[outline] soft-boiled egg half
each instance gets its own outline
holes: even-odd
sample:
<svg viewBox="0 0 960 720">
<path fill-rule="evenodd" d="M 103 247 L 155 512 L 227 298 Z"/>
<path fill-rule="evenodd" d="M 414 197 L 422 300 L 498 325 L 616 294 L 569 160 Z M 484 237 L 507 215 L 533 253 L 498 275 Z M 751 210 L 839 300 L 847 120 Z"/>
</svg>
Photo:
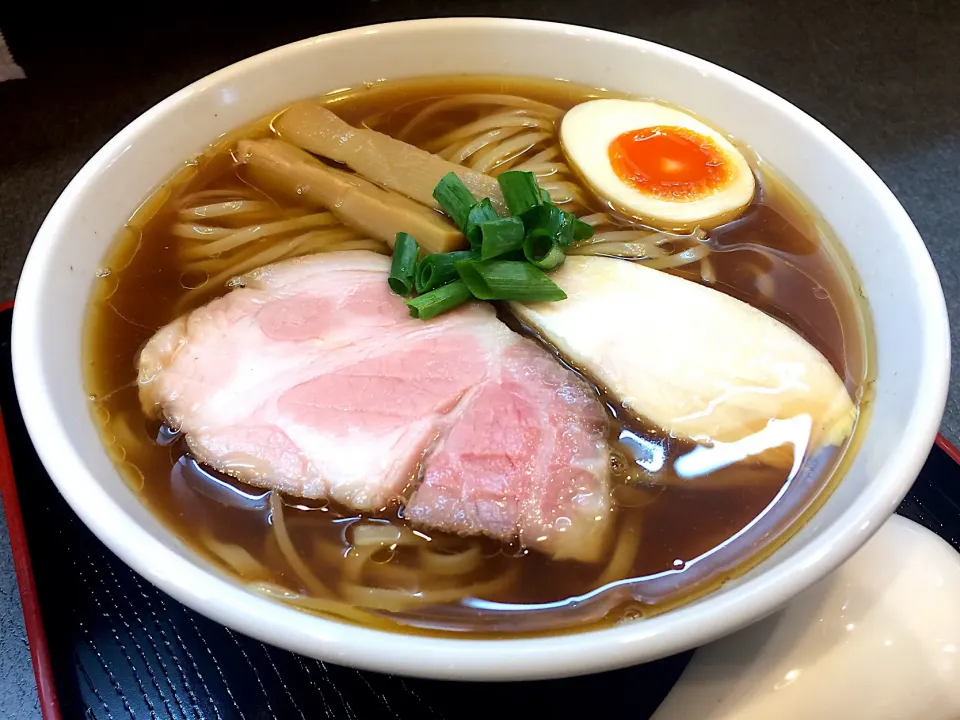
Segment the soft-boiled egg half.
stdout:
<svg viewBox="0 0 960 720">
<path fill-rule="evenodd" d="M 611 99 L 597 99 L 577 105 L 566 114 L 561 124 L 560 137 L 566 157 L 588 185 L 616 211 L 658 228 L 673 231 L 686 231 L 698 227 L 708 229 L 734 218 L 750 203 L 755 191 L 755 180 L 747 160 L 723 135 L 684 112 L 652 102 Z"/>
</svg>

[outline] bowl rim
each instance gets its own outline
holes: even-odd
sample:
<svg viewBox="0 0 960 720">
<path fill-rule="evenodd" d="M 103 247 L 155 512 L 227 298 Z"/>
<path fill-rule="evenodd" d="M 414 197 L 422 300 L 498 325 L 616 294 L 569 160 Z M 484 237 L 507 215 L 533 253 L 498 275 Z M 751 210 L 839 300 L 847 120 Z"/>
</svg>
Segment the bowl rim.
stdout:
<svg viewBox="0 0 960 720">
<path fill-rule="evenodd" d="M 918 474 L 937 433 L 946 399 L 950 365 L 950 346 L 946 304 L 934 265 L 918 232 L 897 199 L 865 162 L 823 125 L 781 97 L 734 72 L 670 47 L 608 31 L 545 21 L 486 17 L 411 20 L 358 27 L 293 42 L 249 57 L 195 81 L 147 110 L 107 142 L 79 171 L 53 205 L 38 232 L 23 269 L 17 294 L 12 329 L 12 351 L 15 384 L 26 426 L 44 466 L 71 507 L 102 542 L 143 577 L 184 604 L 214 620 L 267 643 L 350 667 L 419 677 L 479 680 L 528 680 L 597 672 L 648 661 L 698 646 L 739 629 L 775 611 L 795 595 L 829 573 L 864 544 L 895 509 Z M 892 231 L 910 248 L 917 289 L 924 302 L 924 371 L 918 396 L 925 399 L 903 429 L 901 447 L 908 450 L 891 456 L 871 481 L 871 486 L 813 541 L 799 548 L 781 564 L 756 573 L 728 592 L 714 593 L 656 618 L 602 629 L 570 632 L 554 636 L 495 640 L 421 636 L 365 628 L 308 614 L 246 591 L 210 566 L 204 567 L 154 538 L 105 492 L 74 449 L 43 375 L 34 371 L 41 356 L 40 306 L 45 286 L 44 272 L 75 209 L 78 194 L 115 154 L 193 93 L 231 80 L 256 67 L 316 45 L 350 41 L 364 35 L 418 31 L 439 32 L 469 28 L 514 30 L 537 34 L 582 36 L 607 45 L 633 46 L 703 72 L 792 116 L 856 174 L 868 189 L 888 210 Z"/>
</svg>

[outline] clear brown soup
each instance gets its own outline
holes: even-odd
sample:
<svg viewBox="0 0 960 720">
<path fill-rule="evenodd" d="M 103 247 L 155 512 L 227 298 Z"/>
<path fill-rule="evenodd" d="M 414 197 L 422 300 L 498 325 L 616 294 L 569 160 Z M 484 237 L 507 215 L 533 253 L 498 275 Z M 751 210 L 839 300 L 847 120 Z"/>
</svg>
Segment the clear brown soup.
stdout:
<svg viewBox="0 0 960 720">
<path fill-rule="evenodd" d="M 748 460 L 686 481 L 674 472 L 674 462 L 694 447 L 633 418 L 620 418 L 600 388 L 597 392 L 607 404 L 618 534 L 603 564 L 562 563 L 522 548 L 422 531 L 415 537 L 439 553 L 480 552 L 467 575 L 431 577 L 415 547 L 383 545 L 358 572 L 350 559 L 352 538 L 359 524 L 405 524 L 396 507 L 369 517 L 326 503 L 283 497 L 284 526 L 297 557 L 313 576 L 308 579 L 282 546 L 271 518 L 269 493 L 199 467 L 188 454 L 183 440 L 142 413 L 135 380 L 139 349 L 162 324 L 226 291 L 215 260 L 199 270 L 186 264 L 178 250 L 187 242 L 173 231 L 194 198 L 260 197 L 275 206 L 260 223 L 303 214 L 305 209 L 252 188 L 229 152 L 238 138 L 271 134 L 269 122 L 260 122 L 222 139 L 205 154 L 191 160 L 137 211 L 104 260 L 88 311 L 83 362 L 92 411 L 100 423 L 103 441 L 132 488 L 181 540 L 238 580 L 307 609 L 380 628 L 427 633 L 467 632 L 497 635 L 564 631 L 654 614 L 683 603 L 746 571 L 784 542 L 823 501 L 840 475 L 850 443 L 805 458 L 797 474 Z M 745 150 L 758 176 L 759 192 L 745 216 L 709 232 L 712 271 L 708 278 L 695 263 L 672 271 L 746 301 L 788 324 L 826 356 L 861 407 L 868 366 L 868 333 L 855 281 L 828 229 L 767 166 Z M 464 93 L 508 93 L 566 108 L 603 93 L 565 83 L 502 78 L 446 78 L 372 85 L 323 97 L 344 120 L 396 135 L 431 101 Z M 478 109 L 470 105 L 421 124 L 409 141 L 426 146 L 443 133 L 477 119 Z M 374 602 L 369 612 L 357 609 L 356 595 L 340 596 L 337 589 L 347 584 L 391 590 L 398 606 Z M 623 326 L 640 321 L 683 323 L 685 319 L 669 311 L 623 307 Z M 229 261 L 238 267 L 285 237 L 261 239 Z M 580 214 L 607 209 L 590 197 Z M 423 601 L 436 589 L 447 591 L 438 605 Z M 471 595 L 470 588 L 487 588 L 479 598 Z M 503 317 L 515 329 L 526 332 L 514 319 Z M 227 218 L 227 228 L 247 224 Z"/>
</svg>

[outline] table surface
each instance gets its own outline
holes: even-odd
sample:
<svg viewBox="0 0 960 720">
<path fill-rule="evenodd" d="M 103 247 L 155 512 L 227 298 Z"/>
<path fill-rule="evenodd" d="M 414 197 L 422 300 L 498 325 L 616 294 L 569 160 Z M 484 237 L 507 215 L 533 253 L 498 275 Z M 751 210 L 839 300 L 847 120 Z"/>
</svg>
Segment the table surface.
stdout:
<svg viewBox="0 0 960 720">
<path fill-rule="evenodd" d="M 48 19 L 25 26 L 7 24 L 0 29 L 28 79 L 0 83 L 0 299 L 13 298 L 19 273 L 32 239 L 48 209 L 76 171 L 113 134 L 159 100 L 192 81 L 244 57 L 290 41 L 340 28 L 406 18 L 469 14 L 539 18 L 600 27 L 663 43 L 718 63 L 769 88 L 820 120 L 859 153 L 879 174 L 907 209 L 925 240 L 939 272 L 951 315 L 954 378 L 960 358 L 960 252 L 955 239 L 960 213 L 960 4 L 935 0 L 676 0 L 669 2 L 606 0 L 475 0 L 468 4 L 447 0 L 355 0 L 338 10 L 299 10 L 291 15 L 244 17 L 242 13 L 194 13 L 193 17 L 137 19 L 125 25 L 110 17 L 84 24 L 100 28 L 94 31 L 52 26 Z M 5 526 L 0 529 L 0 718 L 40 717 Z M 956 444 L 960 438 L 960 384 L 954 380 L 941 431 Z"/>
</svg>

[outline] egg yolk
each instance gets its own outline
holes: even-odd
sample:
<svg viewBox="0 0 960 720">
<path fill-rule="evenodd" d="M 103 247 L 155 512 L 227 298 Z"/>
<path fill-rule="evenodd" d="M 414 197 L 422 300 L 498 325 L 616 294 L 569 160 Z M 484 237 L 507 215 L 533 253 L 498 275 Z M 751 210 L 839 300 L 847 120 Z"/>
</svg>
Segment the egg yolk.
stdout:
<svg viewBox="0 0 960 720">
<path fill-rule="evenodd" d="M 642 193 L 661 199 L 685 200 L 700 197 L 726 184 L 730 178 L 731 170 L 722 153 L 710 139 L 686 128 L 667 126 L 657 126 L 624 132 L 610 143 L 608 153 L 613 170 L 620 179 Z"/>
</svg>

